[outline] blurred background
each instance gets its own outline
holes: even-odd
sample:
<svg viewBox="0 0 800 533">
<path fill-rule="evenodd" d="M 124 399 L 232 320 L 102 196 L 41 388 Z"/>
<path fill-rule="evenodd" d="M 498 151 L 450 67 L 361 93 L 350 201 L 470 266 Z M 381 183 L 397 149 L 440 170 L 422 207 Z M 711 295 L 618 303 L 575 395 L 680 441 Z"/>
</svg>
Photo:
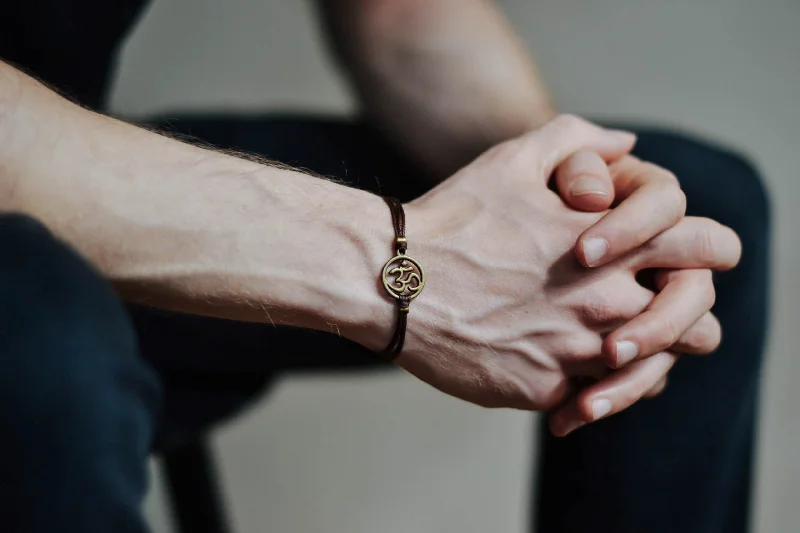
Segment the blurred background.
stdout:
<svg viewBox="0 0 800 533">
<path fill-rule="evenodd" d="M 756 532 L 794 531 L 800 520 L 800 388 L 794 384 L 800 375 L 796 346 L 800 340 L 800 237 L 798 159 L 800 151 L 800 5 L 796 0 L 604 0 L 508 0 L 500 2 L 535 57 L 560 109 L 589 116 L 666 124 L 720 140 L 749 155 L 762 170 L 772 197 L 774 212 L 774 294 L 759 443 Z M 305 533 L 494 532 L 522 533 L 528 516 L 534 450 L 534 417 L 522 413 L 485 411 L 451 399 L 398 372 L 369 375 L 316 376 L 286 379 L 256 408 L 217 431 L 214 438 L 228 503 L 237 531 L 301 532 Z M 158 0 L 152 5 L 125 48 L 113 99 L 113 110 L 134 116 L 186 109 L 295 110 L 347 113 L 353 104 L 324 52 L 308 3 L 288 0 Z M 154 467 L 154 486 L 146 505 L 155 533 L 171 532 L 159 475 Z"/>
</svg>

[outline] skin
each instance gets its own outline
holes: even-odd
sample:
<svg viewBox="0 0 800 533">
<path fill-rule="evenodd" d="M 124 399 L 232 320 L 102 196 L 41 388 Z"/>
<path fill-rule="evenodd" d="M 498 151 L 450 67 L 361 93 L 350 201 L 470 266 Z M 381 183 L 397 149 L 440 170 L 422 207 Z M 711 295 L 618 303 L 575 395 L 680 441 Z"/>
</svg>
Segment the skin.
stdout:
<svg viewBox="0 0 800 533">
<path fill-rule="evenodd" d="M 583 406 L 588 394 L 604 394 L 617 412 L 660 384 L 675 355 L 663 355 L 662 340 L 639 323 L 625 334 L 641 343 L 640 359 L 582 391 L 574 389 L 573 377 L 605 376 L 609 362 L 602 338 L 649 310 L 653 321 L 687 311 L 685 302 L 656 309 L 653 294 L 636 284 L 633 275 L 643 265 L 686 271 L 731 267 L 738 258 L 738 241 L 731 231 L 711 221 L 684 219 L 680 202 L 660 202 L 663 215 L 644 231 L 630 236 L 619 211 L 629 215 L 654 200 L 641 192 L 659 182 L 653 169 L 626 156 L 635 141 L 630 134 L 606 131 L 573 117 L 551 118 L 531 66 L 500 16 L 480 2 L 464 2 L 468 33 L 429 15 L 427 2 L 342 2 L 359 12 L 357 37 L 368 53 L 353 60 L 363 94 L 399 86 L 394 104 L 384 108 L 365 98 L 365 109 L 437 179 L 454 168 L 464 167 L 427 195 L 407 206 L 412 253 L 427 267 L 429 280 L 410 317 L 407 347 L 397 363 L 448 394 L 482 405 L 547 410 L 563 404 L 565 426 L 586 413 L 569 405 Z M 386 206 L 375 196 L 285 168 L 188 145 L 77 107 L 8 65 L 0 64 L 0 210 L 24 212 L 38 218 L 85 256 L 131 301 L 197 314 L 334 331 L 375 350 L 383 347 L 392 335 L 394 308 L 376 288 L 375 277 L 386 259 L 393 236 Z M 570 208 L 545 186 L 560 164 L 574 166 L 559 179 L 562 187 L 588 176 L 573 168 L 588 153 L 599 157 L 605 173 L 596 174 L 624 202 L 611 212 L 582 213 Z M 483 28 L 492 43 L 493 59 L 509 57 L 508 66 L 485 78 L 458 51 L 466 38 Z M 434 24 L 426 30 L 444 40 L 381 73 L 374 70 L 385 50 L 397 52 L 422 38 L 420 20 Z M 401 88 L 435 71 L 416 67 L 432 53 L 441 65 L 441 46 L 451 50 L 433 99 Z M 711 340 L 693 347 L 704 352 L 719 339 L 696 330 L 705 304 L 689 308 L 697 316 L 667 348 L 689 350 L 698 336 Z M 599 235 L 610 244 L 604 267 L 585 269 L 585 238 Z M 417 130 L 430 136 L 418 142 L 403 115 L 418 114 Z M 407 10 L 397 24 L 385 24 L 389 6 Z M 577 207 L 592 195 L 561 192 L 563 199 Z M 506 94 L 509 76 L 521 74 L 518 92 Z M 686 253 L 699 234 L 704 244 L 701 254 Z M 339 23 L 349 11 L 328 9 L 330 19 Z M 660 297 L 675 280 L 665 276 Z M 429 115 L 441 126 L 426 128 Z M 547 125 L 530 133 L 534 123 Z"/>
<path fill-rule="evenodd" d="M 495 4 L 484 0 L 317 0 L 326 34 L 330 37 L 335 55 L 360 98 L 363 111 L 437 182 L 496 144 L 542 126 L 557 114 L 532 60 Z M 576 238 L 575 255 L 582 265 L 594 268 L 625 255 L 683 220 L 686 200 L 674 175 L 666 170 L 627 155 L 614 161 L 588 150 L 575 153 L 556 170 L 555 185 L 565 203 L 578 210 L 603 213 L 616 201 L 618 205 Z M 718 322 L 707 310 L 714 293 L 710 272 L 690 268 L 692 261 L 677 261 L 681 254 L 655 266 L 670 269 L 659 274 L 659 294 L 642 316 L 607 336 L 602 353 L 610 368 L 622 366 L 624 359 L 617 356 L 617 341 L 628 341 L 637 347 L 636 362 L 659 353 L 681 340 L 674 348 L 683 353 L 708 353 L 718 346 L 721 334 Z M 618 381 L 616 374 L 584 390 L 553 418 L 555 427 L 570 412 L 572 426 L 598 419 L 590 408 L 593 399 L 611 398 L 611 414 L 641 395 L 642 382 L 633 379 Z M 682 248 L 701 255 L 727 245 L 734 240 L 716 241 L 707 231 L 689 239 L 699 244 Z M 668 366 L 651 364 L 647 381 L 657 383 L 645 395 L 653 395 L 664 389 Z M 605 250 L 599 257 L 590 257 L 591 243 L 595 252 Z"/>
<path fill-rule="evenodd" d="M 533 62 L 505 18 L 492 2 L 476 0 L 318 0 L 325 33 L 329 36 L 335 56 L 345 72 L 367 115 L 436 181 L 446 178 L 492 146 L 542 125 L 557 115 Z"/>
<path fill-rule="evenodd" d="M 603 349 L 605 335 L 652 312 L 660 300 L 637 282 L 635 274 L 654 265 L 669 264 L 702 230 L 724 245 L 710 263 L 695 254 L 685 263 L 688 273 L 733 267 L 739 258 L 738 240 L 732 231 L 706 219 L 685 218 L 650 243 L 600 267 L 585 269 L 571 252 L 577 237 L 603 214 L 577 212 L 546 187 L 550 174 L 573 153 L 587 146 L 610 157 L 626 149 L 626 141 L 575 117 L 561 116 L 540 129 L 493 148 L 427 194 L 408 205 L 408 232 L 420 241 L 409 252 L 423 262 L 430 279 L 424 296 L 415 300 L 409 319 L 408 346 L 397 362 L 419 378 L 448 393 L 480 405 L 547 411 L 561 406 L 575 394 L 575 378 L 603 377 L 597 385 L 589 388 L 589 415 L 599 417 L 624 409 L 656 387 L 677 358 L 672 349 L 703 351 L 712 347 L 708 343 L 694 344 L 697 334 L 692 323 L 662 347 L 660 337 L 651 334 L 653 354 L 608 375 Z M 554 414 L 552 428 L 558 434 L 566 434 L 577 421 L 566 404 Z M 713 302 L 713 294 L 705 294 L 696 313 L 705 314 Z M 610 402 L 610 411 L 597 415 L 598 400 Z M 514 236 L 510 247 L 506 235 Z"/>
</svg>

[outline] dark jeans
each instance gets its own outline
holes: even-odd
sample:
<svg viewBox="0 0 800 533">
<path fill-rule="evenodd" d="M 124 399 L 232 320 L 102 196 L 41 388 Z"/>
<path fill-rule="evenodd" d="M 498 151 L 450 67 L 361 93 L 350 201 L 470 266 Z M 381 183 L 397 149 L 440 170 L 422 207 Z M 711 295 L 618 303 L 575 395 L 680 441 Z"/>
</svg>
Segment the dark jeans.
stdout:
<svg viewBox="0 0 800 533">
<path fill-rule="evenodd" d="M 91 268 L 32 219 L 5 214 L 0 217 L 0 432 L 0 523 L 3 531 L 46 533 L 143 532 L 146 528 L 138 512 L 146 487 L 145 461 L 157 432 L 161 443 L 204 429 L 246 405 L 265 382 L 288 371 L 381 368 L 357 345 L 328 334 L 174 314 L 142 308 L 126 309 Z M 534 529 L 539 532 L 652 533 L 740 533 L 748 530 L 755 417 L 767 311 L 769 212 L 766 196 L 755 170 L 741 157 L 685 136 L 639 129 L 638 155 L 673 170 L 681 179 L 689 200 L 689 214 L 711 217 L 736 229 L 744 244 L 744 256 L 737 270 L 719 275 L 716 310 L 725 334 L 720 351 L 710 358 L 683 357 L 671 375 L 670 385 L 662 396 L 559 440 L 544 431 Z M 410 199 L 424 190 L 424 181 L 368 127 L 348 122 L 298 119 L 198 117 L 169 121 L 169 128 L 219 146 L 249 151 L 338 178 L 356 186 Z"/>
</svg>

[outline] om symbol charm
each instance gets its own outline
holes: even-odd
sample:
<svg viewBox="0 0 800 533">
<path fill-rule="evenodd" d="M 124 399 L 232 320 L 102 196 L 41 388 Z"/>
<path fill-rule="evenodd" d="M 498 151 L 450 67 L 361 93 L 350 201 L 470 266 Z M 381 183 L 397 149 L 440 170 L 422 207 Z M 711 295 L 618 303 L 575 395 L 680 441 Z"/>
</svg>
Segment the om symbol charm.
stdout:
<svg viewBox="0 0 800 533">
<path fill-rule="evenodd" d="M 405 214 L 402 203 L 397 198 L 383 197 L 390 210 L 395 233 L 395 256 L 385 263 L 381 273 L 381 281 L 390 296 L 397 301 L 397 318 L 395 332 L 386 348 L 379 353 L 380 357 L 386 361 L 393 361 L 401 352 L 404 346 L 408 317 L 410 301 L 418 296 L 425 284 L 425 276 L 422 266 L 415 260 L 407 255 L 408 240 L 405 235 Z"/>
<path fill-rule="evenodd" d="M 382 281 L 385 288 L 392 297 L 397 299 L 410 300 L 415 298 L 422 290 L 425 284 L 425 276 L 422 266 L 414 259 L 402 253 L 400 253 L 389 260 L 385 265 L 382 272 Z"/>
</svg>

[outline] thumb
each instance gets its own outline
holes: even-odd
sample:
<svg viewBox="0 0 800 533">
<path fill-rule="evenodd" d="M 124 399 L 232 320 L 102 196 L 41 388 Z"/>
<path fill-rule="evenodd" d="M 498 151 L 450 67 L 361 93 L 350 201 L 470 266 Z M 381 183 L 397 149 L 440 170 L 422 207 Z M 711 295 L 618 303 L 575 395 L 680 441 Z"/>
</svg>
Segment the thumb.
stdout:
<svg viewBox="0 0 800 533">
<path fill-rule="evenodd" d="M 614 198 L 614 186 L 608 166 L 601 156 L 594 151 L 580 150 L 567 158 L 556 170 L 555 179 L 555 184 L 559 195 L 565 203 L 577 210 L 593 212 L 604 211 L 612 205 Z"/>
</svg>

